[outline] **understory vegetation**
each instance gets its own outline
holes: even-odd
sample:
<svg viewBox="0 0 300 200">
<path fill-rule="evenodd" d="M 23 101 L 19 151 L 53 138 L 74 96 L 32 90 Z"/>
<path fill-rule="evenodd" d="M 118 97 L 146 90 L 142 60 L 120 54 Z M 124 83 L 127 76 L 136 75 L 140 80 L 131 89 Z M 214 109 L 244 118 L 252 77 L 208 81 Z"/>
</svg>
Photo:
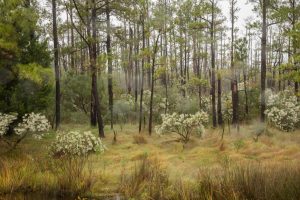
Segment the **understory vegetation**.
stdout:
<svg viewBox="0 0 300 200">
<path fill-rule="evenodd" d="M 52 131 L 40 140 L 34 141 L 37 145 L 33 145 L 32 136 L 28 136 L 16 149 L 8 154 L 1 154 L 0 191 L 2 195 L 6 194 L 36 192 L 51 195 L 63 195 L 95 197 L 104 194 L 111 195 L 118 194 L 126 199 L 168 199 L 172 200 L 223 199 L 297 199 L 299 195 L 300 166 L 299 161 L 299 148 L 300 138 L 297 132 L 288 134 L 272 129 L 260 136 L 257 142 L 252 139 L 256 127 L 247 125 L 241 126 L 239 134 L 236 130 L 226 131 L 223 141 L 221 137 L 222 129 L 214 130 L 209 128 L 202 136 L 196 135 L 187 143 L 181 143 L 176 135 L 154 135 L 150 137 L 143 133 L 135 135 L 134 126 L 126 124 L 123 128 L 124 132 L 118 135 L 116 142 L 112 132 L 99 142 L 92 139 L 97 130 L 86 132 L 90 128 L 81 125 L 74 127 L 74 125 L 62 127 L 62 132 L 57 135 Z M 76 136 L 78 145 L 86 143 L 96 144 L 95 148 L 84 148 L 78 157 L 78 150 L 72 141 Z M 72 134 L 67 130 L 78 129 L 77 133 Z M 70 147 L 64 150 L 58 146 L 62 145 Z M 40 150 L 39 146 L 45 147 Z"/>
</svg>

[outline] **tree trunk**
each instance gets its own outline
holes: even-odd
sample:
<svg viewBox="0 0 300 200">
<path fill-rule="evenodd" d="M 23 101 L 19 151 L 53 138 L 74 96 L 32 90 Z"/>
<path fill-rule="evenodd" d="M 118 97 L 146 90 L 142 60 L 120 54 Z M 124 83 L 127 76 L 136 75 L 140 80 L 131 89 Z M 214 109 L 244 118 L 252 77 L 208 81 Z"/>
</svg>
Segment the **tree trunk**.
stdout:
<svg viewBox="0 0 300 200">
<path fill-rule="evenodd" d="M 267 24 L 266 20 L 267 16 L 267 0 L 262 0 L 262 13 L 263 17 L 262 22 L 263 20 L 262 29 L 261 48 L 261 109 L 260 118 L 263 123 L 265 120 L 265 114 L 264 114 L 266 107 L 265 97 L 266 81 L 266 54 L 267 36 Z"/>
<path fill-rule="evenodd" d="M 139 118 L 139 133 L 141 133 L 142 126 L 143 114 L 143 98 L 144 82 L 144 66 L 145 60 L 144 55 L 142 59 L 141 77 L 140 94 L 140 101 Z M 142 50 L 144 54 L 145 46 L 145 20 L 143 15 L 142 24 Z"/>
<path fill-rule="evenodd" d="M 55 128 L 57 131 L 58 127 L 59 129 L 61 117 L 60 116 L 60 101 L 61 97 L 60 92 L 60 71 L 58 63 L 59 56 L 58 47 L 57 25 L 56 17 L 57 19 L 56 10 L 56 0 L 52 0 L 52 5 L 53 23 L 53 34 L 54 52 L 54 58 L 55 76 L 55 83 L 56 87 L 55 94 L 55 120 Z"/>
<path fill-rule="evenodd" d="M 152 59 L 151 74 L 151 89 L 150 104 L 149 121 L 148 132 L 150 136 L 152 133 L 152 126 L 153 110 L 153 100 L 154 90 L 155 76 L 154 78 L 155 68 L 156 54 L 158 50 L 158 43 L 160 35 L 160 33 L 159 32 L 155 42 L 153 51 L 152 55 Z"/>
<path fill-rule="evenodd" d="M 238 102 L 238 91 L 237 78 L 235 70 L 234 61 L 234 32 L 235 14 L 235 6 L 236 2 L 235 0 L 231 0 L 231 77 L 231 84 L 232 100 L 233 114 L 232 118 L 232 122 L 235 126 L 238 124 L 239 118 L 238 113 L 239 115 Z"/>
<path fill-rule="evenodd" d="M 90 62 L 92 73 L 92 91 L 94 102 L 94 111 L 96 114 L 97 119 L 99 136 L 102 138 L 104 138 L 105 137 L 104 132 L 104 127 L 102 118 L 101 114 L 100 103 L 98 94 L 97 81 L 97 74 L 96 61 L 97 57 L 96 46 L 97 37 L 96 30 L 96 17 L 97 19 L 96 12 L 96 4 L 95 0 L 92 0 L 92 14 L 91 18 L 92 26 L 92 39 L 90 47 L 91 52 L 90 53 Z"/>
<path fill-rule="evenodd" d="M 72 70 L 76 70 L 75 67 L 75 58 L 74 53 L 75 51 L 74 47 L 75 49 L 74 36 L 74 30 L 72 25 L 71 28 L 71 66 Z M 70 8 L 70 16 L 72 22 L 73 20 L 73 10 L 71 6 Z"/>
<path fill-rule="evenodd" d="M 212 65 L 211 74 L 211 87 L 212 105 L 212 113 L 213 127 L 217 127 L 216 107 L 216 99 L 215 90 L 216 86 L 215 73 L 215 50 L 214 43 L 215 45 L 214 36 L 214 31 L 215 26 L 214 22 L 215 18 L 215 4 L 213 0 L 212 5 L 212 17 L 210 30 L 211 48 L 211 67 Z"/>
<path fill-rule="evenodd" d="M 111 44 L 110 21 L 110 11 L 109 2 L 110 1 L 106 0 L 106 14 L 107 32 L 107 39 L 106 44 L 108 60 L 108 90 L 109 102 L 110 120 L 111 129 L 113 129 L 113 93 L 112 76 L 112 70 L 113 72 L 112 63 L 112 59 Z"/>
<path fill-rule="evenodd" d="M 219 72 L 218 77 L 218 93 L 217 108 L 218 120 L 218 124 L 221 125 L 223 124 L 222 111 L 222 104 L 221 100 L 222 94 L 222 86 L 221 79 L 221 75 Z M 220 65 L 222 69 L 223 61 L 223 50 L 222 52 L 223 44 L 223 32 L 221 32 L 221 50 L 220 48 L 221 56 L 221 61 Z"/>
<path fill-rule="evenodd" d="M 131 94 L 132 84 L 132 78 L 133 62 L 133 57 L 132 59 L 133 51 L 133 32 L 131 27 L 129 25 L 129 33 L 130 37 L 129 48 L 129 60 L 128 65 L 129 63 L 128 70 L 128 87 L 127 85 L 128 94 Z"/>
</svg>

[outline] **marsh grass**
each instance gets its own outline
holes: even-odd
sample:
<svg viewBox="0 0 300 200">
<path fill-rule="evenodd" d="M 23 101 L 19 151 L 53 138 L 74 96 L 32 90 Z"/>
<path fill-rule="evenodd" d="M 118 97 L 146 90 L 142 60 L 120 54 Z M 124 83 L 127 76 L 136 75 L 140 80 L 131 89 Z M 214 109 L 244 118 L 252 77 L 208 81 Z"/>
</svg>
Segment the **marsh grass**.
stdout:
<svg viewBox="0 0 300 200">
<path fill-rule="evenodd" d="M 122 173 L 120 183 L 120 191 L 124 194 L 126 198 L 141 199 L 172 200 L 207 200 L 211 199 L 222 200 L 239 200 L 244 199 L 267 200 L 292 200 L 300 199 L 300 166 L 295 164 L 290 165 L 280 164 L 275 164 L 263 165 L 256 163 L 252 163 L 240 165 L 228 165 L 212 169 L 204 168 L 200 170 L 196 180 L 188 180 L 180 179 L 171 181 L 166 170 L 162 167 L 157 159 L 145 156 L 135 167 L 131 173 Z"/>
<path fill-rule="evenodd" d="M 137 135 L 133 135 L 133 143 L 136 144 L 147 144 L 147 141 L 145 137 L 141 134 L 135 134 Z"/>
<path fill-rule="evenodd" d="M 126 198 L 149 199 L 163 199 L 165 195 L 165 191 L 169 184 L 169 180 L 168 175 L 165 169 L 161 165 L 160 161 L 156 158 L 150 158 L 145 154 L 143 158 L 135 166 L 130 174 L 125 168 L 121 174 L 119 190 Z"/>
<path fill-rule="evenodd" d="M 95 177 L 93 174 L 91 169 L 87 168 L 83 168 L 82 160 L 72 161 L 73 162 L 63 161 L 38 160 L 34 160 L 26 158 L 16 158 L 12 159 L 2 158 L 0 161 L 0 194 L 24 193 L 33 192 L 38 192 L 48 194 L 75 195 L 89 191 L 95 182 Z"/>
<path fill-rule="evenodd" d="M 82 163 L 78 161 L 78 167 L 71 165 L 67 168 L 67 162 L 60 161 L 49 157 L 47 147 L 55 139 L 55 134 L 50 134 L 45 138 L 37 142 L 28 137 L 15 150 L 4 156 L 0 157 L 0 194 L 15 194 L 19 192 L 31 192 L 55 194 L 75 193 L 85 193 L 93 195 L 104 194 L 113 194 L 120 191 L 128 198 L 134 198 L 140 200 L 147 199 L 168 200 L 220 199 L 224 200 L 247 199 L 294 199 L 299 200 L 299 169 L 300 147 L 300 132 L 286 133 L 271 129 L 272 135 L 263 134 L 257 142 L 253 142 L 253 131 L 251 126 L 241 126 L 240 133 L 235 133 L 233 129 L 230 135 L 226 133 L 222 141 L 218 129 L 208 130 L 202 138 L 192 137 L 188 144 L 183 148 L 176 135 L 158 136 L 154 134 L 150 137 L 145 133 L 141 133 L 148 143 L 138 144 L 134 143 L 133 136 L 137 134 L 136 126 L 127 124 L 123 132 L 118 133 L 118 142 L 112 145 L 113 133 L 106 129 L 106 138 L 102 140 L 108 149 L 101 157 L 97 154 L 91 155 L 83 168 L 82 173 L 77 173 Z M 98 131 L 87 126 L 73 125 L 63 125 L 62 130 L 91 130 L 95 135 Z M 245 144 L 237 151 L 234 143 L 240 140 Z M 222 142 L 223 147 L 219 148 Z"/>
</svg>

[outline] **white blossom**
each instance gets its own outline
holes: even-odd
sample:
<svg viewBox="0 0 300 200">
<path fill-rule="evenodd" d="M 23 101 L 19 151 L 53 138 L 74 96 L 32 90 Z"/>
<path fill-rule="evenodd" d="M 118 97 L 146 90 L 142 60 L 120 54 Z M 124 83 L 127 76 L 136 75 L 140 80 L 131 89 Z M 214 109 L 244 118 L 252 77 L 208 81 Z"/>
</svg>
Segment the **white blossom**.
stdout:
<svg viewBox="0 0 300 200">
<path fill-rule="evenodd" d="M 8 130 L 10 124 L 17 119 L 17 116 L 13 114 L 8 114 L 0 113 L 0 137 L 6 134 Z"/>
<path fill-rule="evenodd" d="M 196 134 L 197 133 L 201 135 L 204 131 L 204 125 L 208 124 L 209 119 L 208 115 L 206 112 L 200 111 L 193 115 L 189 114 L 180 114 L 176 113 L 170 114 L 161 114 L 163 123 L 162 124 L 155 127 L 156 133 L 159 134 L 163 134 L 173 132 L 179 134 L 183 139 L 186 143 L 188 141 L 191 133 L 196 130 Z"/>
<path fill-rule="evenodd" d="M 51 127 L 49 122 L 45 116 L 39 113 L 32 113 L 34 112 L 27 114 L 23 115 L 22 122 L 18 124 L 18 125 L 14 130 L 17 135 L 21 135 L 30 132 L 33 136 L 33 137 L 37 139 L 41 139 L 47 132 Z"/>
<path fill-rule="evenodd" d="M 59 133 L 56 138 L 56 139 L 52 144 L 50 148 L 50 154 L 55 157 L 74 156 L 86 156 L 91 153 L 94 152 L 98 152 L 103 153 L 106 148 L 104 144 L 102 143 L 101 139 L 93 135 L 90 131 L 85 132 L 73 131 L 69 131 L 71 132 L 63 133 Z"/>
<path fill-rule="evenodd" d="M 284 131 L 290 131 L 294 130 L 296 126 L 300 121 L 300 105 L 297 101 L 297 97 L 290 91 L 286 90 L 277 94 L 274 94 L 270 91 L 266 91 L 266 97 L 267 109 L 265 110 L 265 114 L 268 120 L 269 124 L 270 124 Z"/>
</svg>

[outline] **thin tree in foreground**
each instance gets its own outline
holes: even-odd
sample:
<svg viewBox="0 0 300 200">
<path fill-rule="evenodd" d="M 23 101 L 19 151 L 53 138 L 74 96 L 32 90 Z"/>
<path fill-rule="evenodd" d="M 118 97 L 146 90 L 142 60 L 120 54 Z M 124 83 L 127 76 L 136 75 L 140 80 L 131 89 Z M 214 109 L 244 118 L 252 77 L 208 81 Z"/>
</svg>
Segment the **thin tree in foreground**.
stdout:
<svg viewBox="0 0 300 200">
<path fill-rule="evenodd" d="M 149 121 L 148 132 L 150 136 L 152 134 L 152 130 L 153 112 L 153 101 L 154 93 L 155 75 L 155 69 L 156 59 L 156 55 L 158 51 L 158 42 L 161 34 L 159 30 L 158 36 L 157 34 L 153 49 L 152 56 L 151 73 L 151 87 L 150 104 Z"/>
<path fill-rule="evenodd" d="M 61 118 L 60 115 L 60 73 L 58 59 L 59 61 L 58 43 L 57 24 L 56 17 L 57 19 L 56 8 L 56 0 L 52 0 L 52 6 L 53 24 L 53 35 L 54 53 L 54 58 L 55 76 L 55 89 L 56 87 L 55 94 L 55 129 L 57 130 L 59 127 Z"/>
<path fill-rule="evenodd" d="M 230 53 L 231 57 L 231 82 L 232 102 L 232 106 L 233 110 L 232 119 L 232 123 L 236 126 L 238 126 L 239 116 L 239 110 L 238 105 L 239 107 L 238 98 L 238 87 L 237 76 L 234 64 L 234 47 L 235 39 L 234 32 L 235 26 L 236 12 L 239 10 L 236 8 L 237 0 L 230 0 L 230 5 L 231 25 L 231 49 Z"/>
<path fill-rule="evenodd" d="M 260 118 L 263 123 L 265 120 L 265 112 L 264 114 L 266 107 L 265 93 L 266 85 L 266 56 L 267 38 L 267 4 L 268 0 L 261 0 L 262 14 L 262 28 L 261 47 L 261 109 Z"/>
</svg>

